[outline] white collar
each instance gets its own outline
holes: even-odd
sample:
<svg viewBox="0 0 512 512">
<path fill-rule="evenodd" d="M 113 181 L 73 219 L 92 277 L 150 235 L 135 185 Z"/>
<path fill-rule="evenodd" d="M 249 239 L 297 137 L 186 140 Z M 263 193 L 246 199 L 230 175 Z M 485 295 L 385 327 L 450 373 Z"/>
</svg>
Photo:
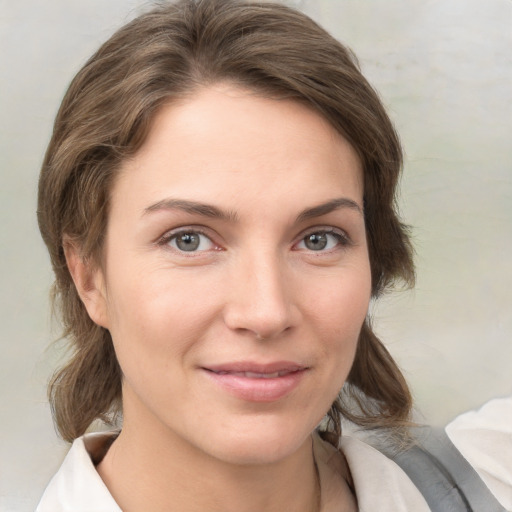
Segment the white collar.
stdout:
<svg viewBox="0 0 512 512">
<path fill-rule="evenodd" d="M 360 512 L 411 512 L 431 512 L 421 494 L 401 469 L 391 460 L 367 444 L 353 437 L 344 436 L 340 445 L 348 463 L 353 479 Z M 93 433 L 75 440 L 61 467 L 49 484 L 35 512 L 122 512 L 111 495 L 98 473 L 91 458 L 115 434 L 109 433 Z M 314 452 L 319 472 L 322 489 L 322 512 L 335 512 L 339 510 L 340 479 L 344 479 L 341 469 L 343 467 L 342 456 L 335 448 L 314 435 Z"/>
<path fill-rule="evenodd" d="M 431 512 L 430 508 L 420 492 L 400 467 L 395 463 L 373 447 L 354 437 L 348 436 L 342 436 L 340 447 L 345 456 L 351 472 L 358 501 L 359 512 L 372 512 L 376 511 L 383 512 Z"/>
<path fill-rule="evenodd" d="M 93 433 L 80 437 L 74 441 L 62 465 L 50 482 L 35 512 L 122 512 L 110 493 L 97 471 L 91 458 L 91 449 L 104 443 L 114 434 L 110 433 Z"/>
</svg>

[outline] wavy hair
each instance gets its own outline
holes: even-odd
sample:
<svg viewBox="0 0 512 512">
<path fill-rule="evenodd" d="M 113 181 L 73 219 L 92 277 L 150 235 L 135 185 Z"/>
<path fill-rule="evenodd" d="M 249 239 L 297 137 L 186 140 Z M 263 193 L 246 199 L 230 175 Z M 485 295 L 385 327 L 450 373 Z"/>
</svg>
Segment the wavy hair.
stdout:
<svg viewBox="0 0 512 512">
<path fill-rule="evenodd" d="M 193 95 L 199 88 L 222 81 L 234 83 L 264 96 L 296 100 L 311 106 L 351 143 L 361 159 L 364 173 L 364 209 L 374 298 L 400 280 L 412 286 L 414 279 L 412 252 L 407 229 L 398 218 L 395 196 L 402 165 L 402 153 L 398 136 L 377 94 L 364 78 L 352 53 L 306 15 L 278 3 L 236 0 L 184 0 L 160 4 L 118 30 L 87 62 L 72 81 L 60 106 L 40 175 L 38 199 L 38 222 L 55 274 L 53 293 L 72 352 L 69 361 L 54 374 L 49 386 L 49 396 L 56 425 L 61 436 L 69 441 L 83 434 L 95 418 L 110 421 L 121 409 L 122 373 L 115 356 L 109 331 L 93 323 L 78 295 L 65 261 L 63 238 L 69 238 L 79 245 L 82 257 L 99 265 L 109 213 L 109 193 L 121 163 L 138 151 L 144 141 L 156 112 L 164 103 Z M 341 434 L 340 415 L 365 427 L 394 427 L 406 424 L 411 410 L 411 396 L 403 375 L 366 320 L 361 331 L 355 361 L 344 388 L 329 412 L 323 437 L 336 445 Z"/>
</svg>

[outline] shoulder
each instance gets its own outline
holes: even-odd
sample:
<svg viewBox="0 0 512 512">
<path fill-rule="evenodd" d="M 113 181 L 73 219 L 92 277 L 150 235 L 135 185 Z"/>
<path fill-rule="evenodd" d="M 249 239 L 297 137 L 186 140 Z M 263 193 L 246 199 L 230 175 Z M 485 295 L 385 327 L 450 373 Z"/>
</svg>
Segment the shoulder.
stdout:
<svg viewBox="0 0 512 512">
<path fill-rule="evenodd" d="M 75 440 L 70 449 L 60 468 L 48 485 L 35 512 L 89 512 L 93 510 L 97 512 L 122 512 L 112 497 L 95 468 L 94 462 L 98 457 L 112 441 L 116 433 L 97 433 L 84 436 Z"/>
<path fill-rule="evenodd" d="M 478 410 L 468 412 L 459 416 L 446 427 L 446 431 L 452 442 L 476 471 L 492 493 L 505 508 L 512 511 L 512 396 L 491 400 Z"/>
</svg>

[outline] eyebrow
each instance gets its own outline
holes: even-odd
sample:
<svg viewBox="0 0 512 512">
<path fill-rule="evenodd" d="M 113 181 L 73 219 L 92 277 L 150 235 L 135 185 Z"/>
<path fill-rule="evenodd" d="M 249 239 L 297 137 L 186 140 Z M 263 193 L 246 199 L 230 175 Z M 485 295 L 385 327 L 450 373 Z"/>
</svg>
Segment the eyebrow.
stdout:
<svg viewBox="0 0 512 512">
<path fill-rule="evenodd" d="M 234 222 L 238 221 L 238 215 L 234 212 L 230 211 L 226 212 L 215 206 L 203 203 L 193 201 L 169 198 L 160 201 L 146 208 L 142 214 L 145 215 L 152 212 L 164 210 L 180 210 L 189 213 L 211 218 L 217 218 L 222 220 L 226 220 Z"/>
<path fill-rule="evenodd" d="M 363 215 L 363 210 L 358 203 L 351 199 L 347 198 L 336 198 L 325 203 L 303 210 L 297 217 L 297 222 L 298 222 L 325 215 L 332 212 L 343 208 L 347 208 L 355 211 L 362 215 Z"/>
<path fill-rule="evenodd" d="M 167 210 L 178 210 L 206 217 L 219 219 L 234 222 L 238 221 L 238 214 L 233 211 L 224 211 L 214 205 L 193 201 L 178 199 L 167 198 L 156 203 L 144 209 L 143 216 L 152 212 Z M 354 200 L 347 198 L 336 198 L 325 203 L 303 210 L 297 217 L 297 223 L 309 219 L 322 216 L 342 208 L 347 208 L 363 214 L 363 210 Z"/>
</svg>

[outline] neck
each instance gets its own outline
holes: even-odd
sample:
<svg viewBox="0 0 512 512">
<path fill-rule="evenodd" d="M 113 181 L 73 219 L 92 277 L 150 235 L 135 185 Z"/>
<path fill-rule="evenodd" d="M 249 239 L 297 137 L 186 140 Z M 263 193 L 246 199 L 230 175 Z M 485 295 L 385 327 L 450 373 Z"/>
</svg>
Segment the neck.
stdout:
<svg viewBox="0 0 512 512">
<path fill-rule="evenodd" d="M 123 511 L 128 512 L 138 510 L 166 511 L 173 509 L 185 512 L 259 512 L 263 511 L 270 512 L 288 510 L 310 512 L 319 510 L 320 489 L 312 451 L 312 441 L 309 437 L 296 452 L 282 460 L 265 464 L 236 464 L 223 461 L 201 451 L 161 425 L 154 425 L 149 430 L 147 424 L 141 425 L 125 415 L 123 430 L 98 467 L 98 472 Z"/>
</svg>

